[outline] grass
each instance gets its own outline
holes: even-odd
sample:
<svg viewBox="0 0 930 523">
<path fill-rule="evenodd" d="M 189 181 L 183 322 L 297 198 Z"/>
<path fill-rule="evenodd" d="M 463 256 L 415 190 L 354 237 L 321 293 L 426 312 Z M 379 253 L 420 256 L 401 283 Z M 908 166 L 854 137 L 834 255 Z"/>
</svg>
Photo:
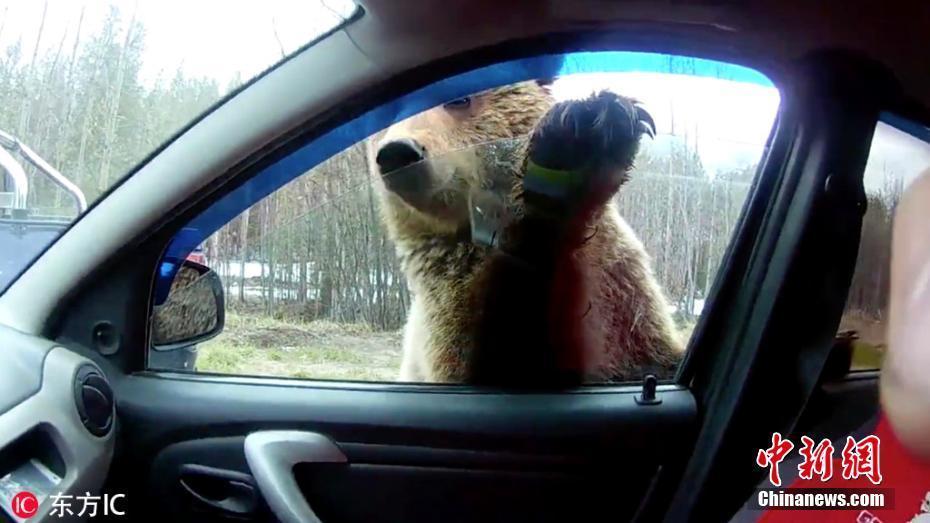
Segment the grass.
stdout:
<svg viewBox="0 0 930 523">
<path fill-rule="evenodd" d="M 296 323 L 265 317 L 230 313 L 223 334 L 200 345 L 196 366 L 197 371 L 211 373 L 317 379 L 379 381 L 395 381 L 400 363 L 400 335 L 395 332 L 376 332 L 365 325 L 324 322 Z"/>
<path fill-rule="evenodd" d="M 885 353 L 883 345 L 874 345 L 866 342 L 856 341 L 853 344 L 853 349 L 851 370 L 866 370 L 881 369 Z"/>
<path fill-rule="evenodd" d="M 342 324 L 326 321 L 303 323 L 276 319 L 258 315 L 228 312 L 224 331 L 220 336 L 200 345 L 196 366 L 197 371 L 210 373 L 331 380 L 392 381 L 396 380 L 401 358 L 401 337 L 399 332 L 378 332 L 363 324 Z M 884 344 L 861 339 L 854 342 L 852 370 L 880 369 L 884 355 Z M 693 324 L 679 325 L 682 341 L 690 337 Z"/>
</svg>

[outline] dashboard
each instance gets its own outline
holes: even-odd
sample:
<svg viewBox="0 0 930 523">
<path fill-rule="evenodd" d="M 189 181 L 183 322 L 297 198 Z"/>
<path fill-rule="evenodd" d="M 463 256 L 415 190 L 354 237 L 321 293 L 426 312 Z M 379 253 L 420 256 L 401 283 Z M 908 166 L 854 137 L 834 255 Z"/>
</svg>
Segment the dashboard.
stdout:
<svg viewBox="0 0 930 523">
<path fill-rule="evenodd" d="M 98 492 L 109 470 L 114 448 L 115 403 L 112 390 L 102 370 L 91 361 L 48 340 L 27 335 L 0 325 L 0 352 L 4 353 L 4 365 L 0 367 L 0 521 L 21 522 L 61 521 L 60 517 L 50 515 L 55 496 L 77 496 Z"/>
</svg>

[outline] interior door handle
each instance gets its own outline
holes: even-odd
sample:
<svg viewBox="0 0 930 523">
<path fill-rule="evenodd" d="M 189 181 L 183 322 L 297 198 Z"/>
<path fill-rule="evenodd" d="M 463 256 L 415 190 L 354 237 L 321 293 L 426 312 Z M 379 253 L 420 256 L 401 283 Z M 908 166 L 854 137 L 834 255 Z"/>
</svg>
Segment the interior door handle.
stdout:
<svg viewBox="0 0 930 523">
<path fill-rule="evenodd" d="M 261 493 L 276 517 L 283 523 L 322 523 L 312 510 L 298 486 L 293 471 L 295 465 L 301 463 L 347 463 L 347 458 L 331 440 L 322 434 L 302 431 L 262 431 L 249 434 L 245 440 L 244 447 L 246 459 Z"/>
<path fill-rule="evenodd" d="M 258 495 L 255 488 L 253 477 L 236 471 L 221 469 L 194 464 L 185 464 L 180 467 L 179 482 L 182 488 L 192 497 L 204 506 L 210 507 L 222 513 L 227 513 L 240 516 L 252 514 L 255 510 L 258 503 Z"/>
</svg>

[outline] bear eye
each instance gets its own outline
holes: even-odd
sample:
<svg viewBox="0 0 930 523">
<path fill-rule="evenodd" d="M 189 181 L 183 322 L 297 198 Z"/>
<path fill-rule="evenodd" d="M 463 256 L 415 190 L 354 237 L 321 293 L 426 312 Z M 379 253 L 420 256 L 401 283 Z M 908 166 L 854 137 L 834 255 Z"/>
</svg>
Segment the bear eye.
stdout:
<svg viewBox="0 0 930 523">
<path fill-rule="evenodd" d="M 471 97 L 462 97 L 464 98 L 457 99 L 444 104 L 443 107 L 447 109 L 454 110 L 460 110 L 469 108 L 471 104 Z"/>
</svg>

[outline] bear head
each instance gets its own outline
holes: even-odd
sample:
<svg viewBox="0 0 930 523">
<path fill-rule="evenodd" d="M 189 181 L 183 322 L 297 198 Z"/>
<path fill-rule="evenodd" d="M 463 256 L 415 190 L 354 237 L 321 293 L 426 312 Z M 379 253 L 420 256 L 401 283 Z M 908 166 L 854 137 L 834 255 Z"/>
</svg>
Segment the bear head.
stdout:
<svg viewBox="0 0 930 523">
<path fill-rule="evenodd" d="M 554 102 L 549 90 L 550 81 L 529 81 L 493 89 L 443 104 L 394 124 L 373 141 L 374 149 L 370 151 L 378 181 L 387 225 L 395 238 L 457 235 L 468 228 L 470 217 L 470 200 L 476 193 L 510 195 L 513 183 L 513 174 L 520 166 L 512 165 L 492 170 L 488 169 L 485 144 L 508 143 L 517 148 L 525 140 Z"/>
</svg>

